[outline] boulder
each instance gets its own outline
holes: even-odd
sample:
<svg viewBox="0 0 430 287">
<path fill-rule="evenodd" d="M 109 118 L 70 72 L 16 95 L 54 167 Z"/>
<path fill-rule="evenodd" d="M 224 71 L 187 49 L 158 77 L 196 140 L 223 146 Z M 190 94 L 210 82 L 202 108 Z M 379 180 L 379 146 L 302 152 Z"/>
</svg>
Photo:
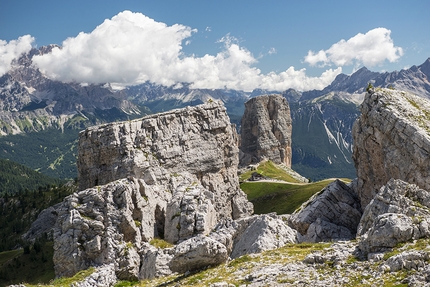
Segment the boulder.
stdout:
<svg viewBox="0 0 430 287">
<path fill-rule="evenodd" d="M 360 239 L 359 244 L 360 249 L 366 253 L 385 251 L 397 245 L 398 243 L 430 236 L 430 193 L 421 189 L 416 185 L 407 183 L 403 181 L 391 179 L 386 185 L 381 188 L 379 192 L 368 205 L 364 211 L 358 227 L 357 235 Z"/>
<path fill-rule="evenodd" d="M 140 259 L 138 252 L 141 247 L 141 243 L 148 230 L 154 230 L 157 224 L 151 211 L 151 205 L 158 201 L 165 209 L 166 199 L 163 204 L 161 196 L 147 200 L 142 196 L 143 192 L 137 179 L 123 179 L 107 185 L 85 190 L 66 197 L 58 211 L 58 218 L 54 230 L 54 254 L 53 258 L 55 271 L 57 276 L 72 276 L 77 272 L 92 266 L 113 264 L 118 278 L 125 280 L 137 280 L 139 271 Z"/>
<path fill-rule="evenodd" d="M 270 160 L 278 164 L 284 164 L 290 168 L 292 155 L 291 142 L 292 123 L 289 105 L 286 99 L 281 95 L 265 95 L 253 98 L 245 103 L 245 111 L 241 121 L 240 149 L 242 153 L 240 157 L 240 164 L 243 166 L 259 162 L 264 159 Z"/>
<path fill-rule="evenodd" d="M 374 224 L 374 222 L 377 217 L 386 213 L 390 213 L 403 214 L 409 217 L 414 218 L 414 222 L 419 221 L 420 230 L 422 230 L 422 236 L 430 235 L 428 232 L 428 228 L 425 227 L 430 219 L 430 193 L 420 188 L 416 185 L 399 180 L 391 179 L 380 190 L 371 202 L 365 209 L 357 230 L 357 235 L 360 236 L 366 233 Z"/>
<path fill-rule="evenodd" d="M 166 276 L 170 275 L 173 273 L 169 266 L 169 264 L 173 257 L 174 253 L 174 248 L 167 248 L 163 249 L 159 248 L 156 248 L 148 243 L 142 243 L 142 257 L 139 278 L 144 279 L 149 279 L 157 277 Z"/>
<path fill-rule="evenodd" d="M 224 262 L 228 259 L 228 253 L 225 246 L 217 241 L 212 239 L 209 237 L 199 235 L 182 242 L 175 247 L 174 255 L 169 264 L 171 271 L 183 273 L 187 271 L 191 271 L 200 269 L 204 267 L 218 265 Z"/>
<path fill-rule="evenodd" d="M 384 213 L 376 218 L 371 228 L 360 238 L 359 247 L 365 254 L 375 252 L 386 251 L 395 246 L 399 243 L 408 241 L 417 238 L 412 219 L 404 214 L 390 213 Z"/>
<path fill-rule="evenodd" d="M 109 265 L 105 265 L 97 267 L 96 266 L 96 270 L 82 281 L 73 284 L 73 286 L 80 287 L 96 287 L 94 286 L 107 287 L 114 286 L 117 281 L 117 279 L 115 273 L 115 269 L 112 263 Z"/>
<path fill-rule="evenodd" d="M 395 272 L 401 270 L 412 270 L 410 269 L 419 270 L 426 266 L 426 262 L 428 262 L 430 258 L 429 253 L 424 251 L 406 251 L 399 254 L 392 256 L 381 265 L 380 269 L 384 271 Z"/>
<path fill-rule="evenodd" d="M 260 215 L 252 217 L 246 223 L 243 219 L 241 223 L 247 225 L 243 232 L 236 235 L 234 240 L 230 257 L 232 258 L 236 258 L 246 254 L 259 253 L 266 250 L 276 249 L 290 243 L 297 243 L 297 232 L 288 226 L 284 220 L 280 217 L 273 214 L 271 215 Z"/>
<path fill-rule="evenodd" d="M 355 237 L 358 224 L 359 224 L 362 213 L 359 200 L 356 193 L 352 187 L 339 180 L 335 180 L 321 191 L 313 196 L 289 217 L 289 225 L 301 234 L 300 241 L 313 242 L 353 239 Z"/>
<path fill-rule="evenodd" d="M 353 159 L 357 170 L 358 184 L 358 194 L 363 209 L 367 206 L 382 186 L 386 184 L 391 178 L 400 179 L 406 182 L 413 183 L 426 190 L 430 190 L 429 171 L 428 167 L 430 163 L 430 137 L 429 133 L 430 127 L 430 101 L 402 91 L 376 88 L 370 89 L 361 105 L 361 114 L 355 123 L 352 131 L 354 144 L 353 149 Z"/>
<path fill-rule="evenodd" d="M 33 242 L 44 234 L 47 234 L 51 239 L 52 235 L 53 229 L 55 225 L 58 215 L 57 209 L 60 207 L 61 203 L 60 203 L 41 211 L 36 220 L 32 224 L 30 228 L 22 237 L 26 241 Z"/>
<path fill-rule="evenodd" d="M 297 231 L 291 228 L 287 225 L 286 220 L 283 216 L 279 216 L 275 214 L 268 214 L 266 215 L 257 215 L 233 221 L 229 220 L 219 223 L 209 235 L 213 239 L 221 243 L 226 247 L 231 258 L 236 258 L 246 254 L 256 253 L 281 247 L 289 243 L 297 243 Z"/>
</svg>

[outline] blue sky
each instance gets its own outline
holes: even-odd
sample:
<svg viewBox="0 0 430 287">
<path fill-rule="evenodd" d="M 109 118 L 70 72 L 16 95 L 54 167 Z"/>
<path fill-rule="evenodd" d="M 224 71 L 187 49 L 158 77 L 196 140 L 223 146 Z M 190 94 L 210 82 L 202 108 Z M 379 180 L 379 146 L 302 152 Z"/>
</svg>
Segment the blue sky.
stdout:
<svg viewBox="0 0 430 287">
<path fill-rule="evenodd" d="M 430 1 L 255 1 L 251 0 L 219 1 L 182 1 L 80 0 L 68 1 L 0 0 L 0 74 L 10 68 L 11 59 L 30 46 L 57 44 L 65 47 L 62 51 L 40 57 L 35 62 L 46 75 L 56 80 L 92 83 L 111 82 L 121 87 L 149 80 L 161 84 L 171 85 L 177 82 L 194 82 L 196 87 L 218 88 L 223 87 L 250 90 L 254 88 L 268 88 L 282 90 L 291 87 L 300 90 L 322 88 L 328 84 L 341 72 L 349 74 L 364 65 L 374 71 L 393 71 L 423 63 L 430 55 L 430 39 L 428 31 L 430 27 Z"/>
</svg>

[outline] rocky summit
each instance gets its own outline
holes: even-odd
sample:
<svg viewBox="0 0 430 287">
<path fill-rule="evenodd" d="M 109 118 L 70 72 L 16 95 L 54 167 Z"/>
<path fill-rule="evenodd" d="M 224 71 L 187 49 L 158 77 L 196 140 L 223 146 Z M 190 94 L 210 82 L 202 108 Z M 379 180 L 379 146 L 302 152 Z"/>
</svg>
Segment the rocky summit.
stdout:
<svg viewBox="0 0 430 287">
<path fill-rule="evenodd" d="M 235 133 L 230 123 L 224 106 L 219 102 L 208 102 L 207 104 L 146 117 L 142 119 L 93 127 L 81 132 L 79 139 L 79 159 L 78 163 L 80 191 L 66 198 L 56 209 L 57 219 L 53 229 L 55 245 L 54 260 L 56 276 L 69 276 L 91 266 L 103 266 L 114 271 L 117 279 L 132 280 L 156 277 L 173 273 L 190 271 L 222 263 L 228 260 L 246 254 L 276 248 L 289 243 L 297 242 L 297 232 L 289 227 L 284 219 L 276 214 L 251 216 L 253 207 L 239 187 L 237 174 L 238 152 Z M 154 238 L 163 239 L 173 245 L 166 249 L 157 248 L 150 244 Z"/>
<path fill-rule="evenodd" d="M 430 104 L 427 100 L 406 92 L 388 89 L 370 89 L 361 106 L 361 115 L 353 126 L 353 136 L 354 142 L 353 157 L 357 171 L 358 183 L 357 189 L 363 208 L 367 205 L 382 186 L 386 184 L 391 178 L 400 179 L 417 185 L 426 190 L 430 190 L 429 172 L 430 158 Z"/>
<path fill-rule="evenodd" d="M 257 163 L 264 159 L 269 159 L 278 164 L 284 164 L 291 169 L 291 159 L 292 155 L 291 144 L 292 123 L 289 105 L 286 99 L 281 95 L 266 95 L 253 98 L 245 103 L 245 110 L 241 124 L 240 150 L 242 151 L 240 165 L 247 165 L 253 163 Z"/>
</svg>

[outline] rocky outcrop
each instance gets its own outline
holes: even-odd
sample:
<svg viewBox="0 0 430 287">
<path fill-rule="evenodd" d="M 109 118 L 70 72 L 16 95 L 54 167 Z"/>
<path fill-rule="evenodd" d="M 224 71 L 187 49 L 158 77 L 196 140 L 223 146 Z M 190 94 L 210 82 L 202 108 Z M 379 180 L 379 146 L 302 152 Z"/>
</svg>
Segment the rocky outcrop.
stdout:
<svg viewBox="0 0 430 287">
<path fill-rule="evenodd" d="M 90 128 L 80 133 L 79 144 L 78 176 L 80 189 L 106 184 L 115 180 L 131 176 L 142 179 L 149 186 L 154 189 L 171 194 L 178 185 L 185 179 L 192 185 L 198 184 L 213 194 L 213 206 L 216 211 L 216 219 L 227 217 L 239 218 L 252 213 L 252 205 L 246 200 L 246 196 L 239 188 L 237 175 L 238 155 L 238 149 L 233 139 L 233 131 L 224 106 L 219 102 L 213 102 L 207 104 L 150 116 L 138 120 L 104 125 Z"/>
<path fill-rule="evenodd" d="M 354 124 L 353 131 L 354 146 L 353 157 L 357 171 L 359 195 L 363 208 L 368 204 L 382 186 L 386 184 L 391 178 L 400 179 L 415 184 L 424 189 L 430 190 L 430 171 L 428 167 L 430 163 L 430 103 L 426 100 L 405 92 L 380 88 L 370 89 L 361 106 L 361 115 Z"/>
<path fill-rule="evenodd" d="M 266 95 L 253 98 L 245 103 L 245 111 L 242 120 L 241 127 L 240 150 L 242 151 L 240 164 L 243 165 L 259 162 L 264 159 L 268 159 L 279 164 L 284 164 L 288 167 L 291 167 L 291 155 L 292 157 L 291 143 L 292 123 L 289 105 L 286 99 L 281 95 Z"/>
<path fill-rule="evenodd" d="M 58 211 L 58 219 L 54 231 L 54 255 L 53 259 L 57 276 L 70 276 L 81 270 L 86 269 L 91 266 L 114 264 L 117 277 L 124 280 L 134 280 L 138 279 L 140 258 L 138 252 L 141 247 L 141 242 L 152 238 L 157 229 L 157 222 L 153 217 L 155 216 L 153 207 L 158 206 L 160 210 L 165 206 L 168 198 L 164 198 L 162 193 L 145 200 L 145 192 L 143 183 L 138 180 L 123 179 L 106 185 L 85 190 L 67 197 Z M 165 222 L 158 222 L 159 225 Z"/>
<path fill-rule="evenodd" d="M 90 266 L 113 265 L 117 279 L 134 280 L 170 274 L 174 272 L 184 272 L 222 263 L 230 257 L 278 247 L 287 242 L 296 242 L 296 235 L 282 220 L 267 216 L 248 217 L 252 212 L 252 207 L 239 187 L 237 174 L 238 150 L 234 143 L 234 134 L 224 107 L 218 102 L 152 116 L 134 121 L 104 125 L 88 129 L 80 134 L 79 173 L 80 191 L 66 198 L 56 210 L 58 217 L 54 230 L 55 245 L 54 262 L 57 276 L 69 276 Z M 171 248 L 158 249 L 147 243 L 157 236 L 177 245 Z M 224 230 L 216 223 L 225 221 L 241 227 L 240 230 L 231 230 L 224 226 Z M 250 248 L 244 248 L 254 237 L 256 243 Z"/>
<path fill-rule="evenodd" d="M 403 181 L 391 179 L 380 191 L 365 209 L 359 224 L 357 234 L 360 238 L 359 248 L 366 253 L 386 251 L 401 242 L 406 242 L 412 239 L 417 239 L 430 236 L 430 193 L 421 189 L 413 184 L 409 184 Z"/>
<path fill-rule="evenodd" d="M 144 247 L 150 249 L 150 252 L 145 252 L 145 257 L 142 261 L 141 274 L 141 278 L 150 278 L 157 277 L 161 275 L 170 275 L 173 271 L 182 272 L 194 270 L 209 266 L 216 265 L 224 262 L 229 258 L 236 258 L 246 254 L 252 254 L 281 247 L 290 243 L 297 243 L 297 232 L 288 226 L 284 217 L 273 214 L 267 215 L 255 215 L 237 220 L 225 219 L 218 223 L 211 233 L 207 237 L 199 235 L 191 238 L 180 243 L 174 247 L 166 249 L 157 249 L 153 247 Z"/>
<path fill-rule="evenodd" d="M 57 209 L 61 206 L 61 202 L 44 210 L 39 213 L 38 217 L 32 224 L 29 230 L 24 234 L 23 233 L 22 239 L 29 242 L 34 242 L 38 238 L 45 234 L 47 234 L 49 238 L 52 238 L 52 232 L 56 222 L 58 215 Z"/>
<path fill-rule="evenodd" d="M 360 220 L 362 213 L 358 198 L 355 191 L 352 187 L 352 184 L 348 185 L 339 180 L 336 180 L 321 191 L 312 197 L 293 213 L 289 219 L 289 224 L 301 234 L 300 241 L 313 242 L 353 239 L 355 237 L 358 224 Z"/>
<path fill-rule="evenodd" d="M 286 222 L 286 218 L 273 214 L 267 214 L 265 215 L 256 215 L 238 220 L 234 221 L 228 220 L 219 223 L 214 229 L 209 236 L 214 239 L 224 244 L 227 248 L 231 258 L 236 258 L 246 254 L 258 253 L 267 250 L 275 249 L 290 243 L 297 243 L 297 231 L 289 227 Z"/>
<path fill-rule="evenodd" d="M 113 264 L 109 264 L 111 265 L 104 265 L 96 268 L 96 269 L 91 275 L 87 277 L 82 281 L 76 283 L 71 286 L 82 287 L 106 286 L 112 286 L 116 283 L 117 279 L 115 274 L 115 270 Z"/>
</svg>

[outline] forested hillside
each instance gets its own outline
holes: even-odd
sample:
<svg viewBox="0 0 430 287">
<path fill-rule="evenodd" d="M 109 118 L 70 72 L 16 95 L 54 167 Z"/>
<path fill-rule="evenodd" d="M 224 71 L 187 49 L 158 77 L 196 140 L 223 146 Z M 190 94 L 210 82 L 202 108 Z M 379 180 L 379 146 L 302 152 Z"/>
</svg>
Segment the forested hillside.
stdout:
<svg viewBox="0 0 430 287">
<path fill-rule="evenodd" d="M 59 185 L 61 182 L 61 180 L 52 178 L 31 169 L 27 167 L 5 159 L 0 159 L 0 195 L 4 195 L 6 192 L 10 195 L 14 195 L 25 191 L 26 190 L 38 190 L 38 188 L 50 185 Z"/>
</svg>

